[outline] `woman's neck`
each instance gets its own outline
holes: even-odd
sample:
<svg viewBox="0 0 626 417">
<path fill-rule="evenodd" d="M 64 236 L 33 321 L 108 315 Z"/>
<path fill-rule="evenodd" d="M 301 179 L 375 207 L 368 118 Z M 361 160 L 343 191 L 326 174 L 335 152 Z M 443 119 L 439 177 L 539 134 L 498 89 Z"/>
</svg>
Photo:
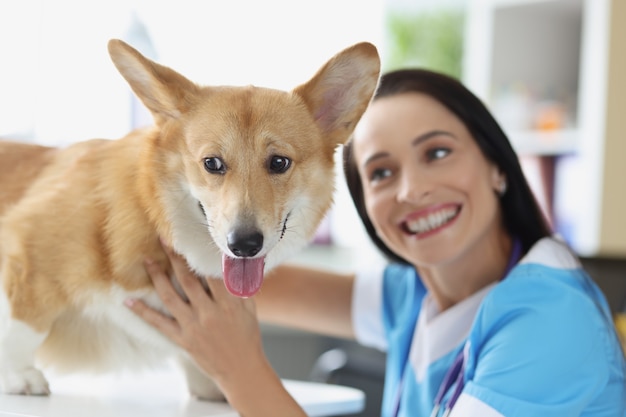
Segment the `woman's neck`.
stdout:
<svg viewBox="0 0 626 417">
<path fill-rule="evenodd" d="M 498 237 L 486 240 L 483 244 L 474 246 L 454 260 L 443 265 L 415 266 L 422 280 L 441 311 L 445 310 L 467 298 L 483 288 L 503 278 L 512 252 L 513 242 L 509 234 L 503 234 Z"/>
</svg>

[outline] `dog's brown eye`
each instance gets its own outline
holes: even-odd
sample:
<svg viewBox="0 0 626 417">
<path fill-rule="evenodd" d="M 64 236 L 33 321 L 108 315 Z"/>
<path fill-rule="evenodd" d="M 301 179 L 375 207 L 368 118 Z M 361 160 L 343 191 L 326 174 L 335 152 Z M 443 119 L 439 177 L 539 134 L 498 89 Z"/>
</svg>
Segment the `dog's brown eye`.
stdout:
<svg viewBox="0 0 626 417">
<path fill-rule="evenodd" d="M 269 169 L 270 173 L 277 173 L 277 174 L 286 172 L 289 168 L 291 164 L 291 160 L 285 157 L 274 155 L 276 156 L 272 156 L 269 162 Z"/>
<path fill-rule="evenodd" d="M 214 174 L 224 174 L 226 171 L 226 166 L 220 158 L 216 157 L 208 157 L 204 159 L 204 166 L 207 172 Z"/>
</svg>

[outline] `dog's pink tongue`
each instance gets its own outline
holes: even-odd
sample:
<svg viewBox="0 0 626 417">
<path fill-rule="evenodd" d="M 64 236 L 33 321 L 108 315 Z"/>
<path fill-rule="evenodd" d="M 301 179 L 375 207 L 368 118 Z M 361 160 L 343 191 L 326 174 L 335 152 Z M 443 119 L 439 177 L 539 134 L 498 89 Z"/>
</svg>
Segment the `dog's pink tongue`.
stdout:
<svg viewBox="0 0 626 417">
<path fill-rule="evenodd" d="M 260 288 L 263 281 L 264 261 L 264 257 L 256 258 L 232 258 L 226 255 L 222 255 L 222 265 L 224 281 L 227 289 L 232 294 L 239 297 L 252 297 Z"/>
</svg>

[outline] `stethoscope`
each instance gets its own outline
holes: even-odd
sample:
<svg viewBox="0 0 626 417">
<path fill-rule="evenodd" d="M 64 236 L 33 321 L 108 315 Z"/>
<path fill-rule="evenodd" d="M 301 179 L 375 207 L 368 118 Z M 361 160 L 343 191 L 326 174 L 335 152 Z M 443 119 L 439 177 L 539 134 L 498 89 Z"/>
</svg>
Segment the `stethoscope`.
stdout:
<svg viewBox="0 0 626 417">
<path fill-rule="evenodd" d="M 465 365 L 469 350 L 469 342 L 466 342 L 463 349 L 461 349 L 455 358 L 451 366 L 446 373 L 435 397 L 434 404 L 430 417 L 436 417 L 443 406 L 444 410 L 442 417 L 448 417 L 461 394 L 465 384 L 464 377 Z M 519 260 L 522 250 L 522 246 L 519 239 L 514 239 L 512 253 L 507 265 L 503 278 L 507 276 L 512 268 Z M 393 416 L 397 417 L 399 412 L 402 389 L 403 390 L 404 374 L 398 386 L 395 402 Z M 454 386 L 456 387 L 444 407 L 444 400 L 445 394 Z"/>
<path fill-rule="evenodd" d="M 458 353 L 452 365 L 444 377 L 442 382 L 436 395 L 433 409 L 432 409 L 430 417 L 437 417 L 443 403 L 444 396 L 453 385 L 456 384 L 455 389 L 446 404 L 442 417 L 447 417 L 456 403 L 464 387 L 464 374 L 466 359 L 469 348 L 469 342 L 466 342 L 463 349 Z"/>
</svg>

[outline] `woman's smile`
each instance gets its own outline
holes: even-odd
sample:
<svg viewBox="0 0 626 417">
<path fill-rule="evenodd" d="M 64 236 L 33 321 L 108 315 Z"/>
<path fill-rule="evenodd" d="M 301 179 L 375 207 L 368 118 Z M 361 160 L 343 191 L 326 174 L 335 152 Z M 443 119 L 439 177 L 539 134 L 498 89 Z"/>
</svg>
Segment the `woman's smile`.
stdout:
<svg viewBox="0 0 626 417">
<path fill-rule="evenodd" d="M 404 233 L 415 236 L 420 239 L 429 237 L 452 225 L 458 217 L 461 210 L 461 206 L 456 204 L 448 204 L 444 206 L 439 206 L 416 212 L 410 214 L 401 222 L 400 226 Z"/>
</svg>

